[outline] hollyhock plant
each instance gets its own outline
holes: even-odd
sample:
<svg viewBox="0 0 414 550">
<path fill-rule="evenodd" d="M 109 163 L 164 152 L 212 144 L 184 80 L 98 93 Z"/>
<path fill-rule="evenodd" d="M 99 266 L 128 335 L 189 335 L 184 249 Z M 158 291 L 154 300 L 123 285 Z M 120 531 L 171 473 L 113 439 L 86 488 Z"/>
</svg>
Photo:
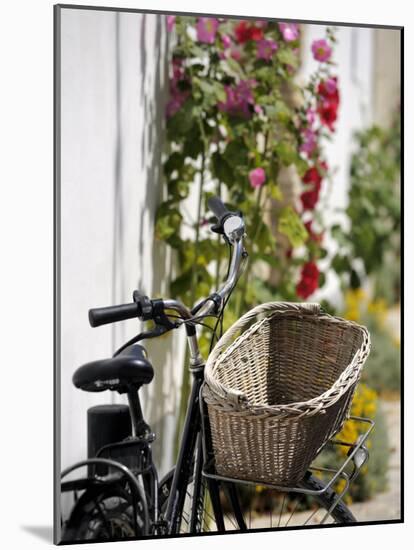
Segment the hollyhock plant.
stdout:
<svg viewBox="0 0 414 550">
<path fill-rule="evenodd" d="M 319 285 L 319 277 L 320 273 L 318 267 L 314 261 L 309 261 L 303 265 L 301 272 L 301 277 L 296 287 L 297 296 L 306 299 L 311 295 L 318 289 Z"/>
<path fill-rule="evenodd" d="M 236 39 L 239 44 L 243 44 L 251 40 L 257 41 L 263 39 L 263 29 L 250 24 L 246 21 L 242 21 L 234 28 Z"/>
<path fill-rule="evenodd" d="M 262 39 L 257 42 L 257 58 L 259 59 L 270 60 L 274 52 L 278 49 L 278 45 L 274 40 L 268 39 Z"/>
<path fill-rule="evenodd" d="M 215 40 L 216 35 L 219 24 L 218 20 L 215 18 L 209 18 L 199 17 L 196 26 L 197 36 L 197 40 L 202 43 L 213 44 Z"/>
<path fill-rule="evenodd" d="M 173 15 L 169 15 L 168 17 L 167 15 L 167 28 L 168 32 L 172 32 L 173 29 L 175 25 L 176 18 L 177 17 Z"/>
<path fill-rule="evenodd" d="M 266 175 L 264 169 L 260 167 L 254 169 L 249 172 L 249 177 L 250 185 L 254 188 L 260 188 L 264 183 L 266 179 Z"/>
<path fill-rule="evenodd" d="M 314 40 L 311 47 L 314 59 L 321 62 L 325 62 L 329 60 L 332 54 L 332 50 L 328 43 L 325 39 L 320 39 L 318 40 Z"/>
<path fill-rule="evenodd" d="M 335 33 L 332 28 L 315 38 L 325 38 L 332 52 L 328 62 L 313 62 L 311 74 L 297 79 L 302 47 L 302 26 L 292 22 L 264 22 L 252 19 L 236 20 L 211 16 L 177 16 L 171 44 L 172 64 L 170 59 L 170 99 L 167 109 L 166 136 L 168 147 L 164 167 L 163 201 L 158 208 L 155 231 L 156 237 L 176 249 L 181 258 L 172 282 L 172 294 L 187 302 L 209 292 L 216 278 L 224 275 L 224 262 L 216 262 L 214 278 L 205 277 L 212 257 L 218 257 L 218 243 L 210 241 L 204 227 L 209 216 L 206 203 L 215 184 L 231 205 L 243 207 L 253 262 L 247 284 L 240 289 L 232 311 L 236 318 L 253 305 L 257 262 L 266 263 L 275 275 L 283 299 L 305 301 L 324 282 L 318 267 L 328 265 L 323 259 L 328 251 L 324 245 L 325 213 L 320 203 L 325 191 L 325 172 L 321 160 L 326 156 L 325 145 L 331 134 L 327 125 L 335 126 L 341 90 L 336 79 L 333 64 L 336 48 Z M 189 192 L 196 194 L 200 209 L 194 214 L 181 207 Z M 195 228 L 194 239 L 181 239 L 181 229 L 187 225 Z M 199 174 L 204 185 L 193 185 Z M 197 249 L 202 251 L 197 262 L 193 262 Z M 184 288 L 183 281 L 191 281 L 191 288 Z M 295 184 L 298 178 L 301 188 L 297 194 Z M 313 61 L 310 38 L 308 51 Z"/>
<path fill-rule="evenodd" d="M 281 22 L 283 23 L 278 23 L 279 28 L 281 32 L 283 39 L 287 42 L 291 42 L 297 40 L 299 36 L 299 25 L 295 23 L 285 23 Z"/>
</svg>

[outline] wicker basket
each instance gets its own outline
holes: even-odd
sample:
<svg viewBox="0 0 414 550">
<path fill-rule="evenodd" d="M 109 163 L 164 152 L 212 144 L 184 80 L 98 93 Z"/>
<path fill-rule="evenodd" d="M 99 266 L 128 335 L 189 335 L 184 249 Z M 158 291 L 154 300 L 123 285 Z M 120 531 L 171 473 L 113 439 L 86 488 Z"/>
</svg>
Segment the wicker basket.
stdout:
<svg viewBox="0 0 414 550">
<path fill-rule="evenodd" d="M 292 487 L 301 480 L 312 461 L 330 437 L 339 431 L 348 415 L 353 395 L 370 348 L 370 339 L 367 329 L 354 323 L 322 312 L 318 304 L 305 304 L 276 302 L 261 305 L 242 316 L 220 339 L 209 358 L 206 366 L 203 396 L 208 408 L 216 470 L 218 474 L 238 479 L 263 482 Z M 259 316 L 259 320 L 252 325 L 252 320 Z"/>
</svg>

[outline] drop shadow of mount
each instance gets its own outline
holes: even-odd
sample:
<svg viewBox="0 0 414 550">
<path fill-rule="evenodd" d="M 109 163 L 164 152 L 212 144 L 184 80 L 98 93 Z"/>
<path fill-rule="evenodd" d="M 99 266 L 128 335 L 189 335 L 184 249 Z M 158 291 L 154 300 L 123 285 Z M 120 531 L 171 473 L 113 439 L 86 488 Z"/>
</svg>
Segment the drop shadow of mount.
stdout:
<svg viewBox="0 0 414 550">
<path fill-rule="evenodd" d="M 49 543 L 53 544 L 53 526 L 31 525 L 20 526 L 22 530 L 34 536 L 39 539 Z"/>
</svg>

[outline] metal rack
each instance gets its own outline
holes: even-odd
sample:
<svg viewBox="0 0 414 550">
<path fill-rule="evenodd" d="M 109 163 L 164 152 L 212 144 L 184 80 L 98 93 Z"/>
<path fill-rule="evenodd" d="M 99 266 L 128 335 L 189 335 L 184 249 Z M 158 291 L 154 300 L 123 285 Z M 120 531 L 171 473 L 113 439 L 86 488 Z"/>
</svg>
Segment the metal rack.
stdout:
<svg viewBox="0 0 414 550">
<path fill-rule="evenodd" d="M 350 416 L 349 419 L 366 424 L 367 428 L 365 432 L 358 437 L 354 442 L 349 442 L 336 439 L 332 439 L 321 449 L 320 453 L 329 446 L 327 445 L 341 446 L 348 448 L 347 457 L 338 469 L 311 465 L 309 469 L 312 472 L 318 472 L 324 474 L 332 474 L 326 485 L 321 490 L 313 490 L 299 485 L 294 487 L 282 486 L 261 481 L 248 480 L 228 477 L 217 474 L 214 467 L 214 457 L 211 452 L 205 454 L 208 458 L 204 465 L 202 473 L 205 478 L 212 479 L 223 482 L 229 482 L 238 484 L 259 486 L 275 490 L 285 493 L 301 493 L 307 495 L 317 496 L 321 495 L 330 489 L 340 478 L 345 481 L 344 488 L 338 493 L 331 506 L 327 511 L 321 522 L 324 523 L 332 511 L 336 507 L 348 490 L 351 483 L 358 475 L 361 469 L 368 459 L 369 455 L 365 442 L 374 427 L 375 423 L 372 419 L 362 417 Z M 352 464 L 352 470 L 349 474 L 345 470 Z"/>
</svg>

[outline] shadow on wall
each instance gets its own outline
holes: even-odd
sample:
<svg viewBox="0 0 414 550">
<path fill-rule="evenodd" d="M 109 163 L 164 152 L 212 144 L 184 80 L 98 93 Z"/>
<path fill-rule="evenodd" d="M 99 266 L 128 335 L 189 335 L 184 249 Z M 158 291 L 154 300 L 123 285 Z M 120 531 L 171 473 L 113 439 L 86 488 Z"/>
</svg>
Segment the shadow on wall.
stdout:
<svg viewBox="0 0 414 550">
<path fill-rule="evenodd" d="M 120 299 L 129 301 L 131 290 L 131 265 L 127 259 L 131 235 L 126 226 L 126 216 L 134 216 L 138 241 L 133 255 L 139 259 L 135 272 L 138 276 L 134 283 L 135 287 L 154 297 L 168 297 L 170 270 L 170 257 L 164 244 L 153 240 L 156 209 L 162 198 L 162 158 L 164 143 L 164 117 L 168 78 L 168 38 L 165 28 L 164 16 L 144 15 L 139 16 L 139 42 L 135 44 L 124 44 L 122 35 L 124 22 L 123 14 L 116 13 L 116 86 L 117 120 L 114 205 L 114 224 L 112 294 L 113 303 L 120 303 Z M 140 391 L 143 399 L 145 415 L 157 435 L 157 439 L 154 445 L 154 457 L 161 470 L 167 470 L 173 463 L 173 438 L 180 378 L 180 361 L 173 362 L 182 341 L 178 334 L 145 343 L 156 373 L 152 383 Z M 137 197 L 137 209 L 134 213 L 126 202 L 130 199 L 130 185 L 125 168 L 129 164 L 125 156 L 128 149 L 127 134 L 122 126 L 125 122 L 124 101 L 128 91 L 123 88 L 124 79 L 122 75 L 124 48 L 138 47 L 139 57 L 139 83 L 134 89 L 138 92 L 137 103 L 143 118 L 139 119 L 140 151 L 135 152 L 140 158 L 140 168 L 134 180 L 140 191 Z M 129 337 L 125 333 L 125 327 L 122 323 L 113 327 L 112 337 L 114 349 Z"/>
</svg>

